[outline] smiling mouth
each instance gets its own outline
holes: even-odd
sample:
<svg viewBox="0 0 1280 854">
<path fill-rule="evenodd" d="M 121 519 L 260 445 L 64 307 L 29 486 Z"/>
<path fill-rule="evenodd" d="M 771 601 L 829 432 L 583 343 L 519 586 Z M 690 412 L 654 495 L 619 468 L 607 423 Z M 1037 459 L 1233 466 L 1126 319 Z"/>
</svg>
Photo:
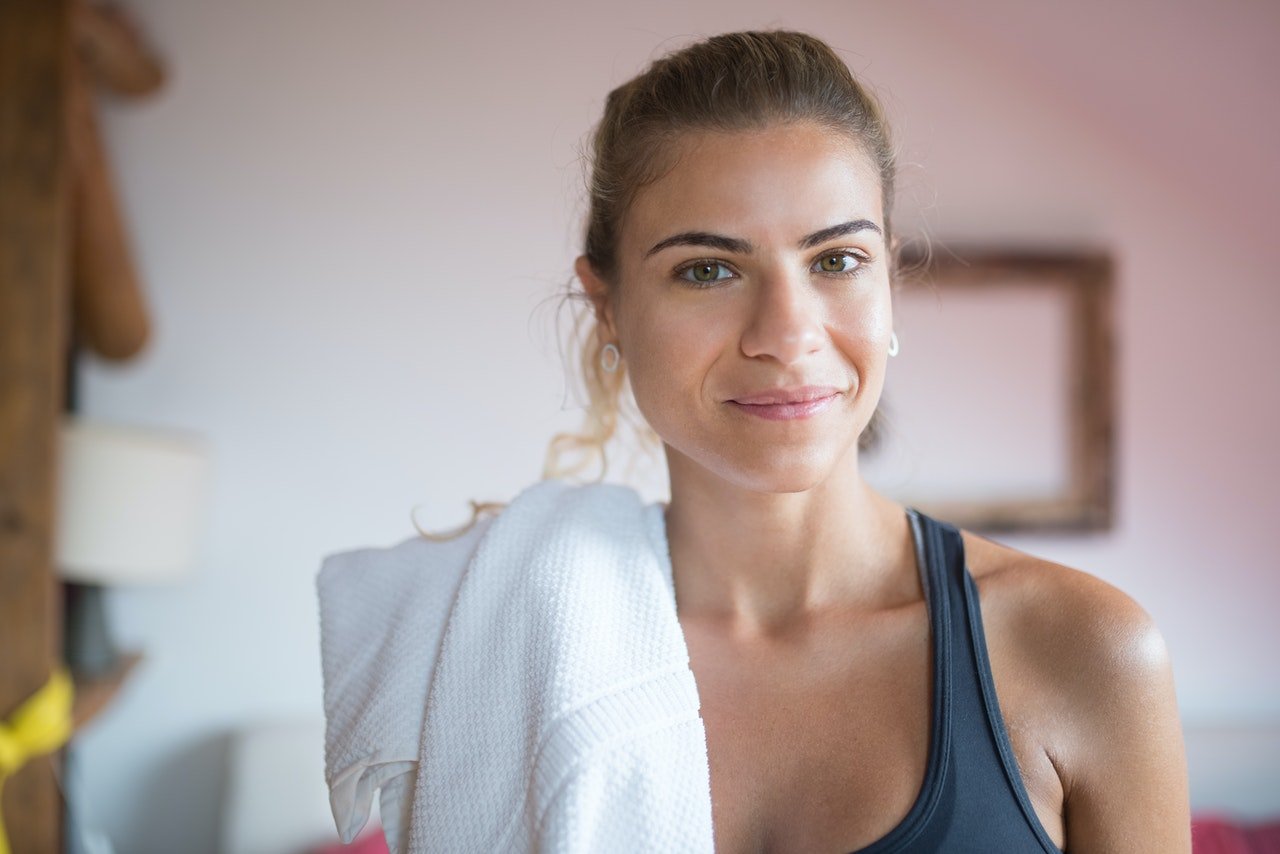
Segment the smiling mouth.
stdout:
<svg viewBox="0 0 1280 854">
<path fill-rule="evenodd" d="M 783 401 L 771 403 L 758 403 L 744 402 L 735 399 L 726 402 L 745 413 L 771 421 L 788 421 L 808 418 L 827 410 L 841 394 L 838 390 L 831 390 L 824 393 L 820 392 L 810 395 L 798 396 L 793 394 L 789 397 L 801 397 L 802 399 L 787 399 L 788 395 L 780 395 Z"/>
<path fill-rule="evenodd" d="M 803 403 L 826 398 L 834 394 L 840 393 L 840 389 L 832 386 L 818 385 L 806 385 L 772 389 L 768 389 L 758 392 L 740 396 L 729 401 L 735 403 L 746 405 L 766 405 Z"/>
</svg>

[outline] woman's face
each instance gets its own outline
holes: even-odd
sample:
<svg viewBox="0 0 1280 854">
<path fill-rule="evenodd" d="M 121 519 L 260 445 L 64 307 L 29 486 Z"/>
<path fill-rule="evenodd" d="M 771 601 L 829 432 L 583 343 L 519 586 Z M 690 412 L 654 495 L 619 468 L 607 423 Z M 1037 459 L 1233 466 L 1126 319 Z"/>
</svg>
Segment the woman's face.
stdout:
<svg viewBox="0 0 1280 854">
<path fill-rule="evenodd" d="M 620 234 L 619 281 L 603 330 L 620 348 L 639 409 L 667 445 L 672 468 L 692 462 L 748 489 L 790 493 L 815 486 L 844 464 L 856 470 L 857 441 L 880 399 L 892 320 L 879 176 L 872 162 L 843 137 L 807 123 L 746 132 L 695 132 L 680 138 L 676 168 L 637 194 Z M 740 402 L 752 395 L 800 386 L 829 387 L 835 395 L 806 417 Z M 602 293 L 583 257 L 577 269 L 590 293 Z"/>
</svg>

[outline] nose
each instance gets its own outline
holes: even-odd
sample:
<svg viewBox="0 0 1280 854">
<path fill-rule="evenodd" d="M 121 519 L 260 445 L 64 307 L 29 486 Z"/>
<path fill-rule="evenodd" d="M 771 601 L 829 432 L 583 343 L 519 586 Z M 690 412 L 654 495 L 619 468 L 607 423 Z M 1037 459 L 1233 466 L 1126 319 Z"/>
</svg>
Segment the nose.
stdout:
<svg viewBox="0 0 1280 854">
<path fill-rule="evenodd" d="M 750 306 L 750 314 L 741 339 L 741 351 L 748 357 L 770 357 L 785 365 L 789 365 L 820 348 L 824 338 L 823 305 L 805 277 L 788 271 L 775 271 L 757 280 Z"/>
</svg>

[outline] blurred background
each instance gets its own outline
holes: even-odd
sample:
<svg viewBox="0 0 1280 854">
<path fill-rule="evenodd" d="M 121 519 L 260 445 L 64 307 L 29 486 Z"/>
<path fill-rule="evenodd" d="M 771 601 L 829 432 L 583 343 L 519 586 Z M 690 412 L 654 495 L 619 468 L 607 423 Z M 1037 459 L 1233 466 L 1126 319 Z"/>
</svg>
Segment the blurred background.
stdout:
<svg viewBox="0 0 1280 854">
<path fill-rule="evenodd" d="M 208 465 L 207 501 L 190 571 L 166 584 L 108 586 L 102 603 L 119 647 L 142 655 L 109 703 L 68 744 L 62 786 L 82 835 L 121 852 L 272 851 L 312 831 L 316 847 L 336 839 L 323 779 L 321 682 L 315 575 L 325 554 L 412 537 L 410 512 L 435 531 L 469 519 L 468 500 L 507 500 L 540 475 L 548 438 L 579 425 L 582 411 L 556 342 L 555 293 L 568 283 L 585 207 L 580 151 L 609 91 L 665 52 L 717 31 L 780 27 L 804 30 L 827 40 L 884 101 L 902 150 L 895 228 L 941 247 L 973 240 L 1009 246 L 1105 247 L 1115 260 L 1115 524 L 1095 534 L 1010 534 L 1001 541 L 1098 575 L 1132 595 L 1155 617 L 1171 648 L 1191 764 L 1192 800 L 1198 813 L 1254 823 L 1280 815 L 1280 579 L 1276 543 L 1280 344 L 1278 136 L 1280 6 L 1262 0 L 1041 4 L 996 0 L 879 3 L 826 0 L 656 2 L 461 3 L 307 0 L 178 2 L 131 0 L 124 6 L 166 66 L 165 86 L 144 99 L 94 94 L 123 221 L 154 326 L 145 349 L 126 361 L 85 353 L 78 364 L 78 410 L 84 417 L 199 436 Z"/>
</svg>

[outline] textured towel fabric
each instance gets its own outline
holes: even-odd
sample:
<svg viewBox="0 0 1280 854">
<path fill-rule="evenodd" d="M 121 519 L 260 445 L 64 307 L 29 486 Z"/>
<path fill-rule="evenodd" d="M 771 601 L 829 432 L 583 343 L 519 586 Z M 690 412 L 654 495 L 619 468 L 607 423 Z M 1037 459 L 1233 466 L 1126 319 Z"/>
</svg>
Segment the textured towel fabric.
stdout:
<svg viewBox="0 0 1280 854">
<path fill-rule="evenodd" d="M 614 484 L 573 485 L 551 478 L 526 488 L 496 517 L 486 519 L 462 537 L 443 543 L 416 538 L 385 549 L 365 549 L 328 556 L 318 576 L 326 718 L 326 775 L 340 836 L 351 840 L 366 821 L 374 791 L 381 787 L 383 821 L 391 851 L 713 852 L 708 763 L 697 693 L 676 609 L 661 503 L 644 504 L 634 489 Z"/>
<path fill-rule="evenodd" d="M 402 852 L 409 803 L 417 761 L 429 682 L 447 617 L 464 570 L 477 542 L 493 519 L 484 519 L 455 541 L 433 542 L 416 536 L 390 548 L 365 548 L 326 556 L 317 578 L 324 694 L 326 774 L 332 810 L 342 842 L 351 842 L 367 822 L 374 793 L 379 790 L 382 824 L 391 852 Z"/>
</svg>

